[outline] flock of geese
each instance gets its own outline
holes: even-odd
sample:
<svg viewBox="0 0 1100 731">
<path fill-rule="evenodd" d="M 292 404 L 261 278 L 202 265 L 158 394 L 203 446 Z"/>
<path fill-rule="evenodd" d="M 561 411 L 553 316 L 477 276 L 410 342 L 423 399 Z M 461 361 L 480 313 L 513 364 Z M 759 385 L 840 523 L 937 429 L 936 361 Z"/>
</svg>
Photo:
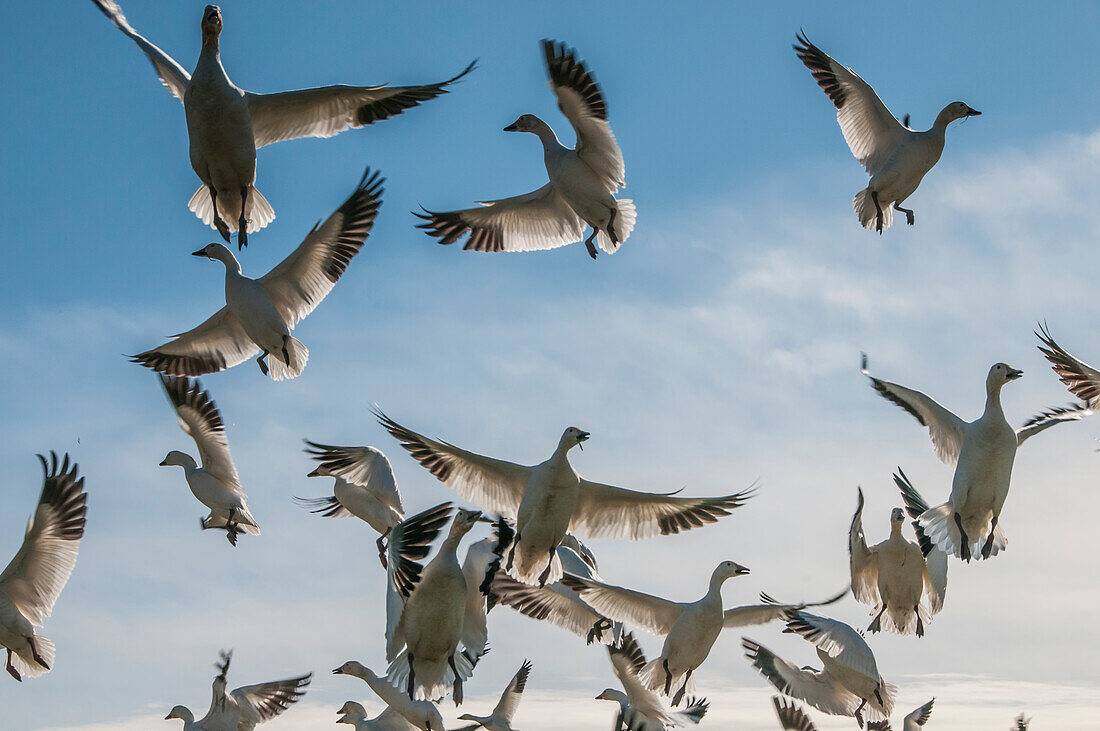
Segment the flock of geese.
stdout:
<svg viewBox="0 0 1100 731">
<path fill-rule="evenodd" d="M 845 596 L 849 588 L 819 602 L 781 602 L 763 593 L 757 604 L 725 608 L 721 588 L 750 569 L 727 559 L 715 567 L 700 599 L 680 602 L 605 582 L 583 538 L 646 539 L 712 525 L 747 503 L 754 489 L 713 497 L 645 493 L 587 479 L 573 469 L 568 454 L 588 441 L 590 433 L 570 425 L 540 464 L 526 465 L 477 453 L 415 431 L 376 409 L 377 420 L 414 460 L 477 510 L 443 503 L 409 516 L 388 458 L 376 447 L 307 443 L 314 476 L 333 478 L 332 494 L 297 501 L 320 517 L 358 517 L 377 534 L 378 558 L 385 572 L 387 664 L 382 675 L 352 659 L 331 672 L 362 679 L 387 708 L 372 720 L 358 701 L 345 702 L 336 720 L 359 729 L 444 731 L 439 704 L 448 694 L 457 706 L 489 647 L 487 615 L 497 604 L 554 624 L 590 644 L 605 645 L 620 688 L 608 687 L 595 698 L 614 703 L 614 729 L 653 731 L 701 722 L 709 703 L 696 695 L 696 682 L 723 630 L 778 622 L 813 645 L 822 668 L 800 667 L 746 636 L 740 640 L 748 661 L 782 694 L 772 700 L 782 728 L 808 731 L 815 726 L 795 698 L 824 713 L 853 717 L 862 728 L 889 729 L 898 687 L 884 679 L 866 635 L 882 631 L 922 637 L 945 605 L 949 557 L 965 561 L 991 559 L 1007 549 L 1006 531 L 1000 522 L 1016 451 L 1028 438 L 1054 425 L 1084 418 L 1100 407 L 1100 373 L 1061 348 L 1041 325 L 1040 349 L 1079 404 L 1046 410 L 1014 429 L 1002 411 L 1002 389 L 1023 374 L 1005 363 L 994 363 L 986 376 L 984 412 L 973 422 L 964 421 L 927 394 L 870 375 L 866 355 L 861 366 L 874 390 L 927 426 L 937 457 L 956 468 L 950 492 L 940 504 L 928 504 L 900 468 L 894 477 L 905 507 L 891 511 L 889 538 L 870 546 L 864 533 L 862 491 L 848 532 L 850 591 L 870 609 L 871 622 L 862 630 L 818 612 Z M 224 532 L 229 544 L 262 535 L 232 457 L 224 421 L 209 393 L 195 377 L 222 371 L 254 357 L 263 374 L 277 381 L 301 376 L 310 352 L 291 332 L 330 293 L 369 237 L 384 193 L 382 176 L 368 168 L 346 200 L 269 273 L 250 279 L 229 247 L 214 242 L 193 253 L 225 267 L 225 304 L 201 324 L 131 358 L 156 372 L 183 431 L 194 443 L 198 457 L 173 448 L 160 465 L 182 467 L 187 485 L 205 509 L 200 528 Z M 256 151 L 267 144 L 302 137 L 326 137 L 386 119 L 447 92 L 476 65 L 443 82 L 416 86 L 332 86 L 269 94 L 249 93 L 232 84 L 219 58 L 222 11 L 209 5 L 201 16 L 202 49 L 192 74 L 133 29 L 114 0 L 92 1 L 150 60 L 163 85 L 184 104 L 191 164 L 202 183 L 188 204 L 197 217 L 244 250 L 248 237 L 274 220 L 274 209 L 256 187 Z M 565 147 L 545 120 L 526 113 L 503 129 L 536 134 L 542 145 L 548 182 L 536 191 L 459 210 L 417 213 L 420 227 L 446 245 L 466 238 L 465 248 L 485 252 L 535 251 L 583 241 L 590 256 L 617 251 L 636 226 L 634 204 L 615 195 L 625 183 L 625 167 L 600 86 L 572 50 L 559 42 L 541 42 L 551 89 L 576 135 L 576 147 Z M 54 666 L 55 645 L 39 632 L 74 568 L 85 525 L 87 494 L 76 463 L 52 453 L 42 460 L 44 484 L 20 550 L 0 577 L 0 643 L 6 650 L 6 672 L 16 680 L 39 677 Z M 898 210 L 912 226 L 915 212 L 902 206 L 940 157 L 950 122 L 980 113 L 960 101 L 946 105 L 928 131 L 912 130 L 891 114 L 870 86 L 799 33 L 794 50 L 834 105 L 843 136 L 871 179 L 853 201 L 860 224 L 883 233 Z M 165 718 L 182 720 L 186 730 L 245 731 L 285 711 L 306 693 L 312 674 L 226 690 L 231 653 L 222 652 L 209 709 L 200 720 L 185 706 L 176 706 Z M 469 729 L 510 730 L 533 665 L 525 660 L 488 715 L 463 714 Z M 664 640 L 659 655 L 647 661 L 630 628 L 642 629 Z M 930 721 L 934 698 L 902 718 L 900 729 L 916 731 Z M 470 543 L 460 555 L 465 536 L 481 524 L 491 525 L 491 535 Z M 904 537 L 908 520 L 916 540 Z"/>
</svg>

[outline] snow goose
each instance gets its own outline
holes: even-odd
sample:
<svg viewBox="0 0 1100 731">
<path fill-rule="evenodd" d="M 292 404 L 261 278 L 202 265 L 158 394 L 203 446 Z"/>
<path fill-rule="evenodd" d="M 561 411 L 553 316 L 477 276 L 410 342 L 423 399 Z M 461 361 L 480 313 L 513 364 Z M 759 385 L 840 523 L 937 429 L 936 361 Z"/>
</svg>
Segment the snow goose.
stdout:
<svg viewBox="0 0 1100 731">
<path fill-rule="evenodd" d="M 1100 407 L 1100 372 L 1067 352 L 1055 342 L 1044 325 L 1039 325 L 1040 330 L 1035 333 L 1044 344 L 1038 348 L 1050 363 L 1054 371 L 1072 394 L 1086 403 L 1093 409 Z"/>
<path fill-rule="evenodd" d="M 473 69 L 474 62 L 456 77 L 436 84 L 401 87 L 378 86 L 360 87 L 337 85 L 270 94 L 249 93 L 232 84 L 221 63 L 219 45 L 223 22 L 219 6 L 207 5 L 202 18 L 202 50 L 192 76 L 171 57 L 133 30 L 115 0 L 93 0 L 102 12 L 148 56 L 164 86 L 184 104 L 190 147 L 191 165 L 203 183 L 189 201 L 189 208 L 206 224 L 218 230 L 228 244 L 231 231 L 238 231 L 239 248 L 247 246 L 247 234 L 263 228 L 274 219 L 274 210 L 256 188 L 256 149 L 275 142 L 305 137 L 328 137 L 384 119 L 447 92 L 447 87 Z"/>
<path fill-rule="evenodd" d="M 362 679 L 379 698 L 416 728 L 425 731 L 445 731 L 442 717 L 436 705 L 426 700 L 412 700 L 392 686 L 386 677 L 377 675 L 357 661 L 349 661 L 332 671 L 333 674 L 344 674 Z"/>
<path fill-rule="evenodd" d="M 601 692 L 595 699 L 616 702 L 620 706 L 614 729 L 624 728 L 628 731 L 664 731 L 669 728 L 699 723 L 709 709 L 709 703 L 704 699 L 689 698 L 683 712 L 673 712 L 667 709 L 656 694 L 646 686 L 640 677 L 647 665 L 645 655 L 630 632 L 623 634 L 619 642 L 607 647 L 613 669 L 625 692 L 609 688 Z"/>
<path fill-rule="evenodd" d="M 386 566 L 384 540 L 404 516 L 404 508 L 390 462 L 381 451 L 371 446 L 349 447 L 325 445 L 305 440 L 307 451 L 320 465 L 309 473 L 309 477 L 327 476 L 335 478 L 333 496 L 307 499 L 295 497 L 296 502 L 313 512 L 329 517 L 346 517 L 352 515 L 361 519 L 379 533 L 378 544 L 380 560 Z"/>
<path fill-rule="evenodd" d="M 196 722 L 193 714 L 186 706 L 176 705 L 164 720 L 179 719 L 184 721 L 184 731 L 252 731 L 256 726 L 281 714 L 304 695 L 312 677 L 312 673 L 288 679 L 241 687 L 227 693 L 227 675 L 233 652 L 220 652 L 222 662 L 216 665 L 220 672 L 213 682 L 211 705 L 206 715 Z"/>
<path fill-rule="evenodd" d="M 1016 718 L 1012 731 L 1028 731 L 1029 725 L 1031 719 L 1026 718 L 1025 714 L 1021 713 Z"/>
<path fill-rule="evenodd" d="M 541 587 L 526 584 L 511 578 L 504 570 L 496 570 L 493 575 L 489 587 L 488 599 L 490 606 L 498 602 L 536 620 L 546 620 L 585 639 L 587 644 L 597 643 L 608 644 L 615 642 L 621 633 L 621 623 L 614 623 L 596 611 L 575 592 L 560 581 Z M 567 534 L 556 551 L 564 573 L 588 580 L 601 581 L 594 555 L 574 536 Z"/>
<path fill-rule="evenodd" d="M 796 704 L 788 701 L 781 696 L 772 696 L 772 702 L 781 726 L 786 731 L 817 731 L 815 726 L 806 713 Z"/>
<path fill-rule="evenodd" d="M 933 698 L 904 717 L 902 731 L 919 731 L 927 723 L 930 718 L 935 699 Z M 867 728 L 871 731 L 892 731 L 891 723 L 887 720 L 869 723 Z"/>
<path fill-rule="evenodd" d="M 868 186 L 853 198 L 854 209 L 863 227 L 876 229 L 880 234 L 892 224 L 891 207 L 905 214 L 908 225 L 914 225 L 914 211 L 900 206 L 915 191 L 923 178 L 938 161 L 944 148 L 946 127 L 953 121 L 982 114 L 961 101 L 952 102 L 942 109 L 928 131 L 908 129 L 908 114 L 903 127 L 870 86 L 850 69 L 839 64 L 800 33 L 793 48 L 837 109 L 837 119 L 850 150 L 871 176 Z"/>
<path fill-rule="evenodd" d="M 517 521 L 517 535 L 510 552 L 506 572 L 523 583 L 545 585 L 559 580 L 563 572 L 556 551 L 567 532 L 590 537 L 621 537 L 636 539 L 672 534 L 714 522 L 742 505 L 752 495 L 752 489 L 731 495 L 709 498 L 685 498 L 670 494 L 649 494 L 589 481 L 579 476 L 568 461 L 568 451 L 589 439 L 590 433 L 573 426 L 565 429 L 551 457 L 536 466 L 525 466 L 476 454 L 447 443 L 427 438 L 398 424 L 376 409 L 378 420 L 418 462 L 449 487 L 486 510 Z"/>
<path fill-rule="evenodd" d="M 766 679 L 785 695 L 802 700 L 827 714 L 855 717 L 862 729 L 864 723 L 862 710 L 867 707 L 869 720 L 882 720 L 888 718 L 892 710 L 898 687 L 885 681 L 879 673 L 873 653 L 860 633 L 842 622 L 801 611 L 790 611 L 786 613 L 787 627 L 784 632 L 797 633 L 815 645 L 823 666 L 821 671 L 808 667 L 799 668 L 780 658 L 766 648 L 747 638 L 742 637 L 742 644 L 747 656 Z"/>
<path fill-rule="evenodd" d="M 532 193 L 479 203 L 481 207 L 454 211 L 414 213 L 427 222 L 419 225 L 443 244 L 452 244 L 469 232 L 464 249 L 486 252 L 510 252 L 552 249 L 579 241 L 588 225 L 593 231 L 584 243 L 593 260 L 597 255 L 593 240 L 610 255 L 628 238 L 636 222 L 634 203 L 627 199 L 616 199 L 613 194 L 626 183 L 623 156 L 607 121 L 607 107 L 597 82 L 572 50 L 557 42 L 542 40 L 549 80 L 561 111 L 569 119 L 577 136 L 575 149 L 562 145 L 549 125 L 533 114 L 524 114 L 503 130 L 536 134 L 542 143 L 549 182 Z"/>
<path fill-rule="evenodd" d="M 368 719 L 365 708 L 357 702 L 348 700 L 337 713 L 341 715 L 335 723 L 352 724 L 357 731 L 415 731 L 415 727 L 392 707 L 388 707 L 378 716 L 373 719 Z"/>
<path fill-rule="evenodd" d="M 760 624 L 785 617 L 784 613 L 810 605 L 780 605 L 764 595 L 766 603 L 723 610 L 721 590 L 726 580 L 749 573 L 749 569 L 731 561 L 723 561 L 712 571 L 707 592 L 696 602 L 675 602 L 640 592 L 566 574 L 562 580 L 595 609 L 612 619 L 641 627 L 664 639 L 661 655 L 649 663 L 642 673 L 642 678 L 652 690 L 661 689 L 664 695 L 671 695 L 674 687 L 679 688 L 671 700 L 674 707 L 679 705 L 685 694 L 694 690 L 693 672 L 704 663 L 723 628 Z M 821 604 L 836 602 L 848 592 L 846 587 L 845 591 Z"/>
<path fill-rule="evenodd" d="M 49 462 L 38 454 L 44 473 L 43 486 L 37 506 L 28 523 L 21 547 L 0 576 L 0 646 L 6 650 L 6 670 L 16 680 L 38 677 L 50 671 L 54 663 L 55 647 L 51 640 L 35 632 L 51 614 L 56 601 L 74 569 L 86 521 L 86 495 L 83 477 L 78 477 L 78 465 L 70 462 L 68 453 L 60 460 L 52 451 Z"/>
<path fill-rule="evenodd" d="M 132 361 L 161 372 L 177 376 L 194 376 L 217 372 L 236 365 L 258 354 L 257 363 L 264 374 L 269 375 L 267 359 L 270 353 L 270 377 L 276 381 L 297 377 L 305 367 L 309 352 L 302 343 L 290 335 L 290 331 L 316 307 L 333 288 L 368 237 L 378 210 L 383 180 L 368 168 L 355 191 L 325 222 L 315 226 L 294 252 L 260 279 L 243 276 L 240 264 L 229 249 L 219 243 L 212 243 L 192 254 L 223 262 L 226 270 L 226 306 L 194 329 L 173 337 L 170 342 L 132 357 Z"/>
<path fill-rule="evenodd" d="M 176 412 L 181 429 L 195 441 L 202 464 L 198 465 L 194 458 L 183 452 L 172 449 L 159 466 L 178 466 L 182 468 L 189 487 L 196 498 L 210 510 L 210 514 L 200 521 L 203 529 L 224 529 L 231 545 L 236 546 L 239 533 L 259 535 L 260 530 L 247 504 L 247 499 L 231 455 L 223 421 L 215 403 L 197 380 L 161 375 L 161 382 L 168 397 Z"/>
<path fill-rule="evenodd" d="M 513 731 L 512 720 L 518 708 L 532 665 L 529 660 L 525 660 L 523 664 L 507 685 L 499 701 L 490 715 L 483 717 L 472 714 L 464 714 L 459 716 L 459 720 L 469 720 L 475 723 L 455 731 L 474 731 L 479 728 L 483 728 L 489 731 Z"/>
<path fill-rule="evenodd" d="M 891 532 L 889 538 L 872 547 L 868 547 L 862 524 L 864 497 L 860 488 L 856 510 L 849 531 L 849 548 L 851 583 L 856 600 L 873 607 L 874 618 L 867 630 L 875 634 L 885 626 L 887 631 L 904 635 L 915 633 L 919 637 L 924 636 L 924 627 L 942 608 L 947 583 L 947 554 L 933 547 L 927 561 L 920 544 L 907 541 L 901 534 L 906 515 L 900 507 L 891 511 Z M 894 478 L 900 486 L 904 477 L 902 473 Z"/>
<path fill-rule="evenodd" d="M 925 394 L 872 376 L 867 369 L 867 357 L 863 354 L 861 370 L 879 394 L 907 411 L 928 428 L 937 456 L 945 463 L 955 467 L 951 494 L 948 502 L 927 511 L 919 518 L 920 526 L 940 549 L 968 561 L 976 554 L 984 558 L 996 555 L 1005 548 L 1007 542 L 998 520 L 1009 490 L 1012 467 L 1017 448 L 1028 438 L 1056 424 L 1080 419 L 1092 413 L 1088 406 L 1052 409 L 1033 417 L 1019 429 L 1014 430 L 1005 418 L 1001 403 L 1001 390 L 1005 384 L 1022 376 L 1023 372 L 1003 363 L 995 363 L 987 373 L 985 410 L 977 420 L 966 422 Z"/>
<path fill-rule="evenodd" d="M 450 531 L 430 563 L 422 569 L 417 565 L 403 562 L 403 571 L 395 570 L 395 579 L 402 601 L 400 606 L 387 603 L 387 659 L 390 663 L 387 675 L 394 687 L 406 688 L 410 699 L 440 700 L 451 687 L 455 704 L 461 704 L 463 696 L 462 682 L 469 678 L 487 643 L 484 610 L 480 614 L 468 612 L 469 604 L 481 601 L 480 588 L 491 559 L 476 552 L 473 558 L 468 556 L 469 571 L 459 564 L 456 551 L 462 539 L 481 518 L 481 512 L 459 509 L 452 522 Z M 404 535 L 393 535 L 389 547 L 396 555 L 404 552 Z M 474 563 L 480 564 L 480 575 L 476 574 Z M 457 649 L 460 643 L 465 647 L 462 652 Z"/>
</svg>

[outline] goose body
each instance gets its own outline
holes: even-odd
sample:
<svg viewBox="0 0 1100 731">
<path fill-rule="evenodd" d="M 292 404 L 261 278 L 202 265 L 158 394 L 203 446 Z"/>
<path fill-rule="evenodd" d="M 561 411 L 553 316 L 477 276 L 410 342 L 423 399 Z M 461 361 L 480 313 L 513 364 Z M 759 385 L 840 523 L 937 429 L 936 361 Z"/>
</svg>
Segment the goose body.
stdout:
<svg viewBox="0 0 1100 731">
<path fill-rule="evenodd" d="M 665 707 L 659 696 L 647 687 L 641 676 L 647 664 L 644 654 L 631 633 L 627 632 L 616 643 L 608 647 L 608 653 L 616 676 L 624 691 L 608 688 L 595 698 L 615 702 L 620 706 L 614 729 L 624 728 L 628 731 L 664 731 L 670 728 L 700 723 L 710 706 L 705 699 L 688 698 L 685 709 L 679 712 L 672 711 Z"/>
<path fill-rule="evenodd" d="M 421 731 L 446 731 L 441 714 L 434 703 L 424 700 L 413 700 L 392 686 L 385 676 L 380 676 L 356 661 L 349 661 L 333 670 L 333 674 L 347 674 L 362 679 L 380 699 L 417 729 Z"/>
<path fill-rule="evenodd" d="M 295 500 L 304 506 L 327 517 L 344 517 L 352 515 L 367 523 L 384 539 L 404 518 L 404 508 L 390 461 L 381 451 L 373 447 L 346 447 L 318 444 L 307 440 L 308 452 L 320 465 L 308 475 L 312 477 L 334 477 L 333 497 Z"/>
<path fill-rule="evenodd" d="M 521 667 L 509 682 L 500 699 L 489 716 L 478 716 L 474 714 L 462 714 L 458 720 L 469 720 L 475 722 L 473 726 L 466 727 L 459 731 L 473 731 L 480 728 L 490 731 L 514 731 L 512 722 L 519 705 L 532 665 L 530 661 L 525 660 Z"/>
</svg>

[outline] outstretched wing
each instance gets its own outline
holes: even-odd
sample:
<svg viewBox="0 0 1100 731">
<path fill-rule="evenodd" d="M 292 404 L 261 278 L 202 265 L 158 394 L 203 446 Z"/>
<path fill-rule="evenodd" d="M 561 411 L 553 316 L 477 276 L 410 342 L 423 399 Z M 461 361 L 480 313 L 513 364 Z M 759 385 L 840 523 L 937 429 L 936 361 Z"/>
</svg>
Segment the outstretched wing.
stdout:
<svg viewBox="0 0 1100 731">
<path fill-rule="evenodd" d="M 215 403 L 199 381 L 183 377 L 166 376 L 162 374 L 160 379 L 166 393 L 176 412 L 181 429 L 193 439 L 197 445 L 203 469 L 240 493 L 244 495 L 230 451 L 223 421 Z"/>
<path fill-rule="evenodd" d="M 930 718 L 934 704 L 935 698 L 930 700 L 907 715 L 904 720 L 904 731 L 919 731 L 919 727 L 923 727 L 927 723 Z"/>
<path fill-rule="evenodd" d="M 677 493 L 661 494 L 644 493 L 589 481 L 582 478 L 577 500 L 569 526 L 569 532 L 596 538 L 620 538 L 639 539 L 674 534 L 712 523 L 744 504 L 754 494 L 754 487 L 732 495 L 709 498 L 692 498 L 676 497 Z"/>
<path fill-rule="evenodd" d="M 870 678 L 879 678 L 877 664 L 870 648 L 860 634 L 854 629 L 843 622 L 801 611 L 787 613 L 788 623 L 784 632 L 797 633 L 841 664 Z"/>
<path fill-rule="evenodd" d="M 182 102 L 191 76 L 170 56 L 136 32 L 128 22 L 117 2 L 113 0 L 92 0 L 96 5 L 121 31 L 133 40 L 149 59 L 162 83 L 174 96 Z"/>
<path fill-rule="evenodd" d="M 476 67 L 476 59 L 456 76 L 445 81 L 428 85 L 393 87 L 386 85 L 360 87 L 336 85 L 269 94 L 246 93 L 257 148 L 279 141 L 308 137 L 328 138 L 350 129 L 356 129 L 396 115 L 447 92 L 447 87 L 460 79 Z"/>
<path fill-rule="evenodd" d="M 452 504 L 447 502 L 428 509 L 408 518 L 393 528 L 390 534 L 387 549 L 386 622 L 387 656 L 391 661 L 404 644 L 404 637 L 399 627 L 405 601 L 412 593 L 419 581 L 423 568 L 420 562 L 429 554 L 431 544 L 452 516 Z"/>
<path fill-rule="evenodd" d="M 1045 325 L 1039 325 L 1040 330 L 1035 333 L 1044 345 L 1038 348 L 1051 364 L 1052 368 L 1059 378 L 1075 396 L 1087 402 L 1091 407 L 1096 408 L 1100 405 L 1100 372 L 1067 352 L 1054 341 Z"/>
<path fill-rule="evenodd" d="M 510 723 L 514 716 L 520 702 L 529 675 L 533 664 L 527 659 L 510 681 L 494 710 L 492 716 L 499 719 L 504 719 Z"/>
<path fill-rule="evenodd" d="M 923 425 L 928 427 L 937 456 L 946 464 L 953 466 L 957 463 L 965 433 L 966 422 L 923 393 L 871 376 L 867 367 L 868 363 L 866 354 L 862 354 L 861 372 L 869 378 L 873 387 L 880 395 L 909 412 Z"/>
<path fill-rule="evenodd" d="M 797 704 L 790 702 L 780 696 L 773 696 L 772 701 L 782 728 L 786 731 L 817 731 L 811 720 Z"/>
<path fill-rule="evenodd" d="M 804 33 L 799 32 L 794 50 L 837 109 L 837 119 L 846 140 L 853 154 L 871 175 L 875 174 L 886 162 L 905 136 L 906 130 L 882 102 L 872 88 L 850 69 L 841 65 L 808 40 Z"/>
<path fill-rule="evenodd" d="M 271 719 L 280 714 L 304 695 L 311 681 L 312 672 L 303 676 L 236 688 L 231 694 L 242 711 L 238 731 L 250 731 L 258 724 Z"/>
<path fill-rule="evenodd" d="M 862 524 L 862 512 L 865 503 L 861 488 L 859 489 L 857 508 L 852 520 L 849 533 L 850 570 L 853 593 L 857 601 L 874 606 L 881 603 L 878 588 L 878 562 L 876 552 L 867 546 Z"/>
<path fill-rule="evenodd" d="M 656 635 L 663 636 L 669 632 L 683 610 L 683 605 L 662 598 L 589 579 L 584 579 L 567 573 L 563 575 L 562 583 L 576 592 L 597 611 L 610 618 L 644 628 Z"/>
<path fill-rule="evenodd" d="M 5 593 L 16 609 L 33 625 L 42 626 L 73 571 L 86 521 L 86 495 L 83 477 L 78 477 L 78 465 L 70 461 L 67 453 L 59 463 L 57 455 L 51 451 L 49 463 L 43 456 L 38 455 L 44 471 L 43 487 L 37 507 L 28 523 L 23 543 L 15 556 L 0 576 L 0 592 Z"/>
<path fill-rule="evenodd" d="M 805 701 L 814 707 L 828 714 L 846 716 L 852 716 L 859 705 L 861 699 L 831 679 L 827 674 L 807 668 L 801 669 L 777 656 L 765 647 L 747 638 L 742 638 L 742 646 L 747 657 L 763 676 L 785 695 Z"/>
<path fill-rule="evenodd" d="M 401 497 L 390 462 L 383 452 L 374 447 L 368 446 L 351 447 L 327 445 L 304 440 L 308 448 L 304 450 L 316 461 L 325 468 L 326 473 L 342 479 L 351 484 L 365 489 L 381 502 L 401 514 L 405 512 Z"/>
<path fill-rule="evenodd" d="M 236 316 L 226 307 L 224 307 L 200 325 L 184 333 L 173 336 L 169 342 L 150 350 L 131 357 L 131 361 L 171 376 L 198 376 L 221 371 L 234 366 L 260 353 L 261 349 L 248 337 Z"/>
<path fill-rule="evenodd" d="M 1073 421 L 1077 421 L 1093 414 L 1093 410 L 1088 404 L 1082 403 L 1067 406 L 1050 408 L 1028 420 L 1022 427 L 1017 430 L 1018 446 L 1030 437 L 1058 424 Z"/>
<path fill-rule="evenodd" d="M 724 610 L 724 628 L 748 626 L 762 624 L 779 619 L 786 619 L 788 612 L 800 610 L 812 606 L 825 606 L 836 602 L 843 598 L 850 590 L 847 586 L 842 592 L 823 601 L 817 602 L 807 602 L 795 604 L 782 604 L 764 592 L 760 593 L 762 604 L 737 607 Z"/>
</svg>

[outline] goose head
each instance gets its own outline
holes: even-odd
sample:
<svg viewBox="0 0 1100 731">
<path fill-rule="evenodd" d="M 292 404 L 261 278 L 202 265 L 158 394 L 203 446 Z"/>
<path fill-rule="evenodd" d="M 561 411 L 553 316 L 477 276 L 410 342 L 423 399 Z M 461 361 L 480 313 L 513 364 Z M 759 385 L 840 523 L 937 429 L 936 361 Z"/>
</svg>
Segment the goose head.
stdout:
<svg viewBox="0 0 1100 731">
<path fill-rule="evenodd" d="M 746 567 L 731 561 L 722 561 L 715 569 L 711 577 L 723 581 L 727 579 L 749 574 L 750 570 Z"/>
<path fill-rule="evenodd" d="M 241 267 L 238 261 L 234 255 L 227 247 L 220 243 L 211 243 L 200 249 L 192 253 L 192 256 L 200 257 L 204 257 L 212 261 L 216 260 L 221 262 L 225 265 L 227 270 L 232 270 L 241 273 Z"/>
<path fill-rule="evenodd" d="M 317 477 L 334 476 L 324 464 L 320 464 L 312 471 L 308 473 L 307 477 Z"/>
<path fill-rule="evenodd" d="M 589 439 L 591 433 L 572 426 L 564 430 L 559 442 L 559 449 L 567 451 L 574 446 L 578 446 L 583 450 L 582 444 Z"/>
<path fill-rule="evenodd" d="M 179 719 L 184 721 L 186 724 L 191 723 L 195 720 L 193 714 L 186 706 L 178 705 L 173 707 L 169 713 L 165 718 L 165 720 Z"/>
<path fill-rule="evenodd" d="M 342 716 L 335 722 L 354 725 L 358 722 L 366 719 L 366 710 L 362 705 L 354 701 L 347 701 L 338 712 Z"/>
<path fill-rule="evenodd" d="M 204 10 L 201 26 L 204 43 L 210 40 L 217 40 L 223 28 L 223 22 L 220 7 L 216 5 L 207 5 Z"/>
<path fill-rule="evenodd" d="M 345 674 L 350 675 L 364 679 L 370 676 L 374 673 L 357 661 L 352 660 L 345 663 L 332 671 L 332 674 Z"/>
<path fill-rule="evenodd" d="M 605 688 L 600 694 L 595 697 L 596 700 L 605 700 L 619 703 L 621 707 L 625 709 L 628 704 L 628 697 L 621 691 L 609 688 Z"/>
<path fill-rule="evenodd" d="M 171 450 L 159 464 L 159 466 L 178 466 L 186 468 L 196 466 L 195 460 L 189 455 L 177 450 Z"/>
<path fill-rule="evenodd" d="M 903 523 L 905 519 L 905 515 L 902 508 L 893 508 L 891 514 L 891 525 L 899 525 Z"/>
<path fill-rule="evenodd" d="M 453 520 L 449 536 L 453 538 L 460 538 L 470 531 L 476 523 L 482 520 L 482 511 L 474 510 L 459 509 L 456 514 Z"/>
<path fill-rule="evenodd" d="M 523 114 L 514 122 L 503 129 L 503 131 L 529 132 L 534 133 L 542 127 L 546 126 L 542 120 L 533 114 Z"/>
<path fill-rule="evenodd" d="M 987 376 L 987 392 L 999 391 L 1004 384 L 1017 379 L 1023 375 L 1023 371 L 1014 368 L 1003 362 L 998 362 L 991 367 Z"/>
<path fill-rule="evenodd" d="M 958 119 L 974 116 L 980 116 L 981 112 L 977 111 L 962 101 L 955 101 L 945 106 L 938 116 L 937 121 L 945 125 L 950 123 Z"/>
</svg>

